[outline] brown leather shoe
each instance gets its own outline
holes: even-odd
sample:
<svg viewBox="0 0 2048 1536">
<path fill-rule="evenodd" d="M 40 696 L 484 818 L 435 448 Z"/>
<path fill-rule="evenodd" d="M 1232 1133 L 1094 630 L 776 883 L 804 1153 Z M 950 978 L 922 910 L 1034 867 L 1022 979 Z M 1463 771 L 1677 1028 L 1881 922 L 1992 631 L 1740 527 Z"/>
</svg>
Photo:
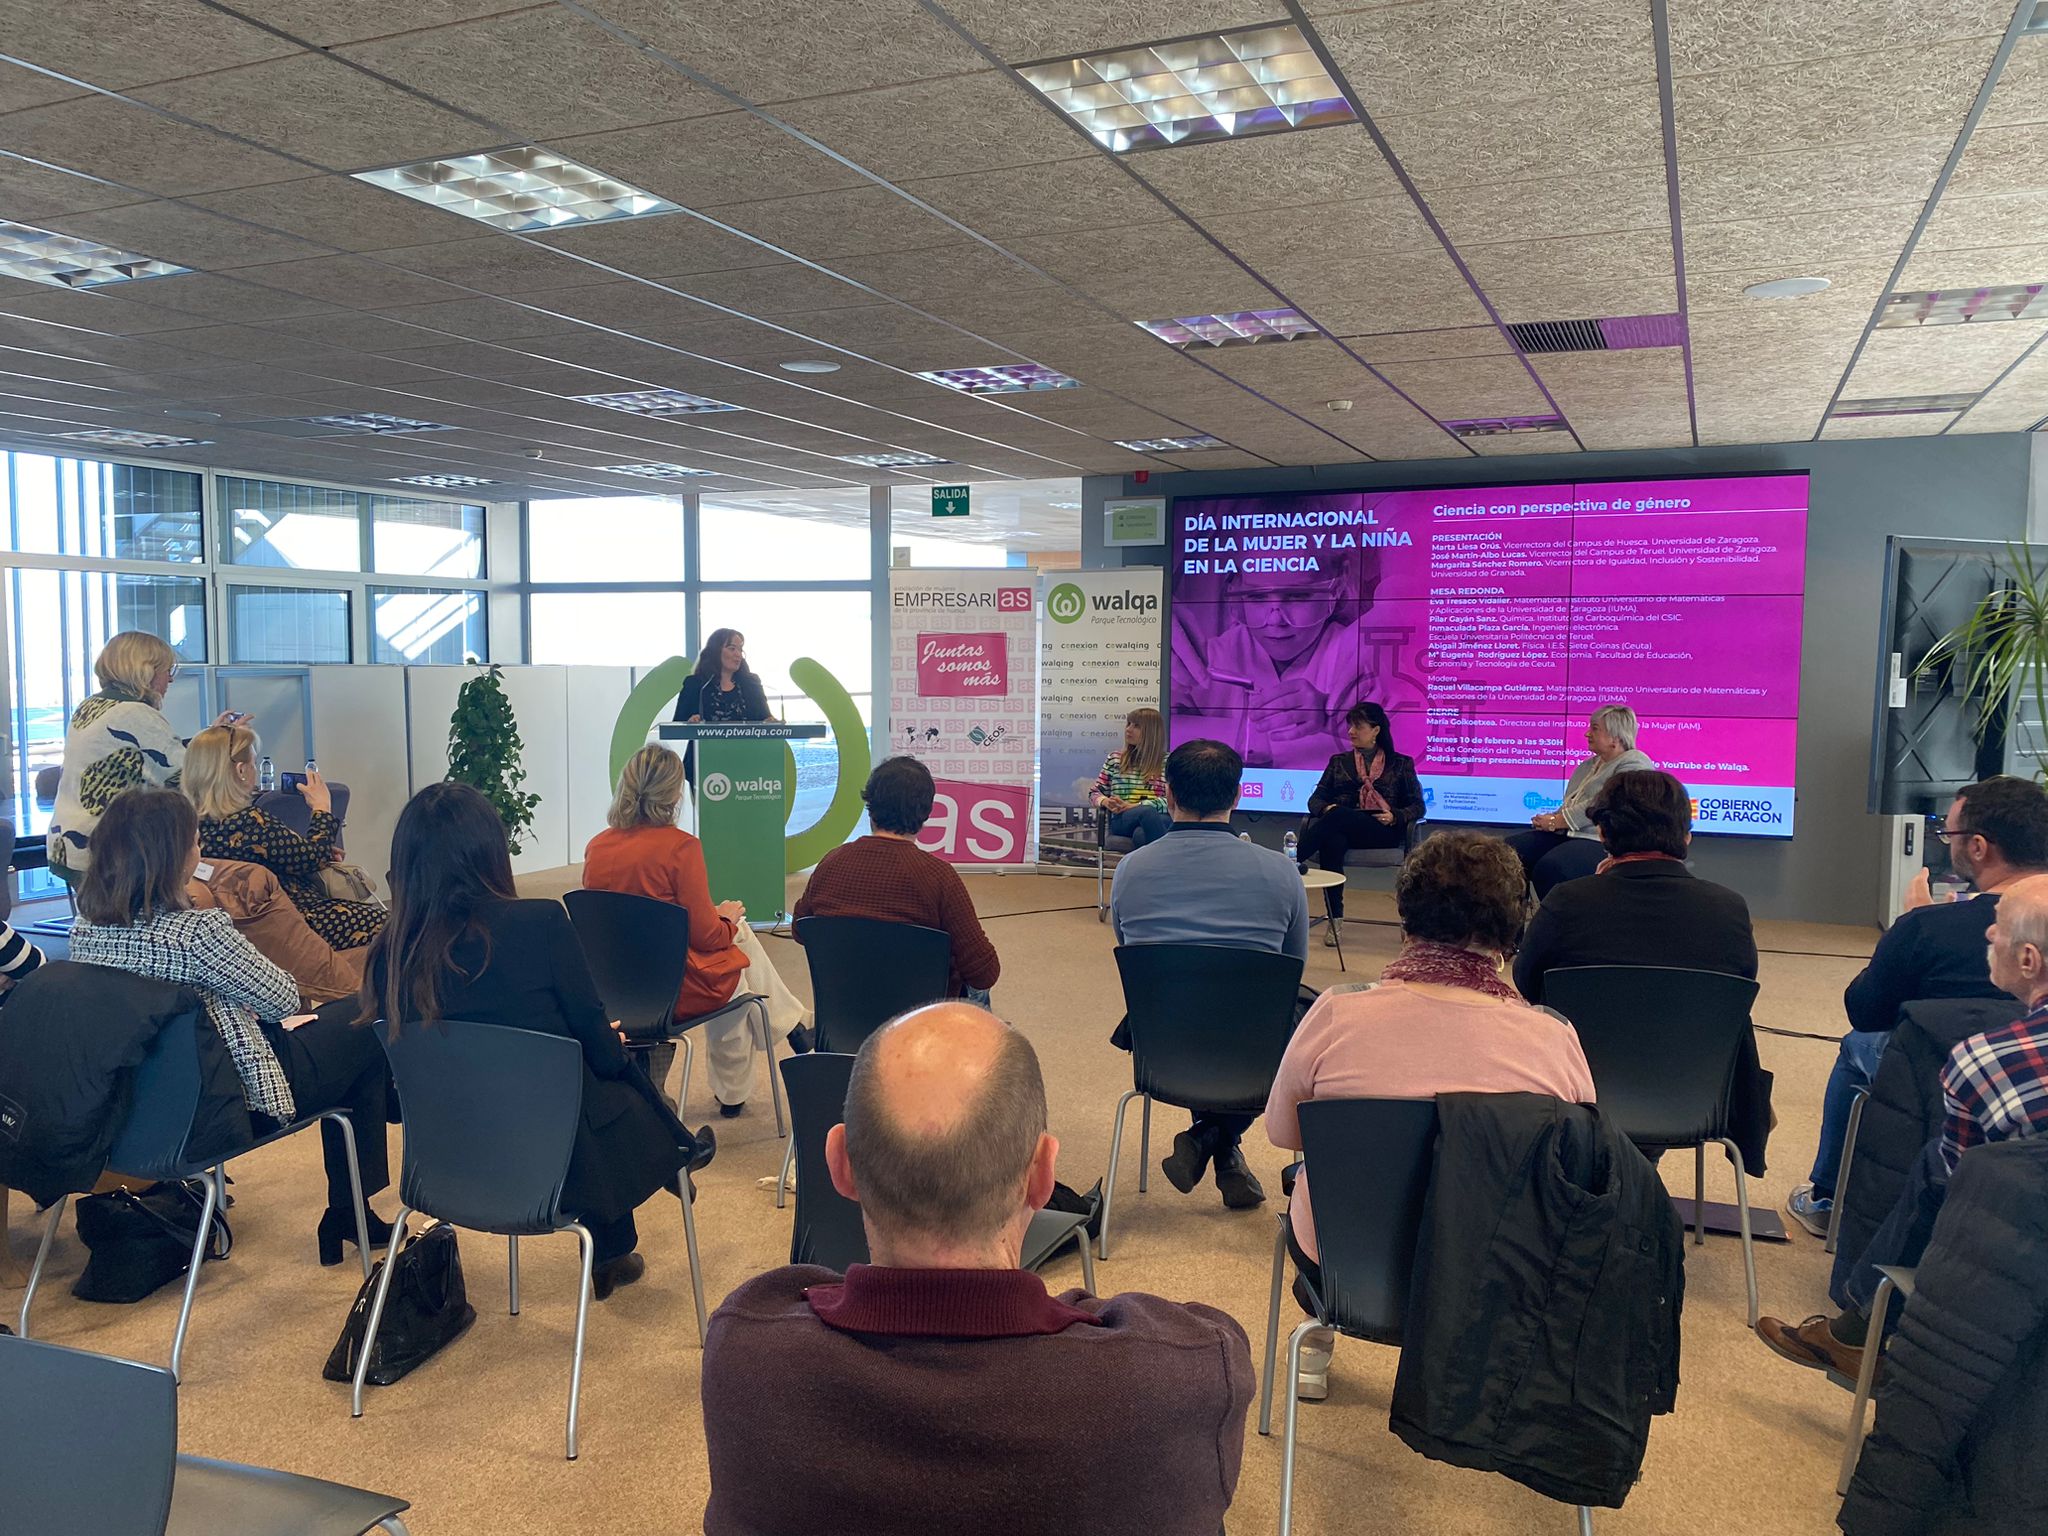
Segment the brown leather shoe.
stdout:
<svg viewBox="0 0 2048 1536">
<path fill-rule="evenodd" d="M 1831 1319 L 1824 1315 L 1816 1315 L 1795 1326 L 1775 1317 L 1762 1316 L 1755 1327 L 1758 1335 L 1775 1353 L 1795 1363 L 1817 1369 L 1831 1370 L 1853 1381 L 1859 1376 L 1863 1361 L 1863 1347 L 1841 1342 L 1830 1329 Z"/>
</svg>

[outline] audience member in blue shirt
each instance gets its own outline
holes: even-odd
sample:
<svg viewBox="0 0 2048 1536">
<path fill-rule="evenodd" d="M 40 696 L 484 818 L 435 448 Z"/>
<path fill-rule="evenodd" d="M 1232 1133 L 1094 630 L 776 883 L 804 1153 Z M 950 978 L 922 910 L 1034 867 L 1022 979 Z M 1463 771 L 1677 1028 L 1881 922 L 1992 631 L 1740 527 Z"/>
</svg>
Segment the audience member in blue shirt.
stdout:
<svg viewBox="0 0 2048 1536">
<path fill-rule="evenodd" d="M 1165 761 L 1166 796 L 1173 823 L 1169 834 L 1126 855 L 1115 871 L 1110 910 L 1118 944 L 1192 944 L 1264 950 L 1306 961 L 1308 920 L 1305 888 L 1297 867 L 1280 852 L 1239 840 L 1229 829 L 1244 769 L 1241 755 L 1221 741 L 1197 740 L 1178 747 Z M 1177 1190 L 1190 1193 L 1213 1161 L 1217 1186 L 1229 1208 L 1250 1208 L 1264 1201 L 1263 1189 L 1244 1161 L 1238 1144 L 1255 1115 L 1196 1113 L 1190 1129 L 1177 1135 L 1162 1168 Z M 1128 1050 L 1128 1034 L 1121 1024 L 1112 1042 Z"/>
</svg>

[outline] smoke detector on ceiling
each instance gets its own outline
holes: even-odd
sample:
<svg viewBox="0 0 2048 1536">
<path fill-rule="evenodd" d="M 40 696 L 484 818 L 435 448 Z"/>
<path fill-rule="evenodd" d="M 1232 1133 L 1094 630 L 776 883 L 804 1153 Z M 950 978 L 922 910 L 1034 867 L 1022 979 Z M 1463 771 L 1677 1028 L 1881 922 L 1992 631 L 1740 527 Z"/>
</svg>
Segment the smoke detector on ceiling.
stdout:
<svg viewBox="0 0 2048 1536">
<path fill-rule="evenodd" d="M 1743 291 L 1745 296 L 1761 299 L 1793 298 L 1821 292 L 1831 286 L 1831 280 L 1817 276 L 1801 276 L 1763 282 L 1747 286 Z"/>
<path fill-rule="evenodd" d="M 1333 412 L 1346 412 L 1352 410 L 1354 406 L 1354 401 L 1350 399 L 1334 399 L 1326 402 L 1326 408 Z"/>
</svg>

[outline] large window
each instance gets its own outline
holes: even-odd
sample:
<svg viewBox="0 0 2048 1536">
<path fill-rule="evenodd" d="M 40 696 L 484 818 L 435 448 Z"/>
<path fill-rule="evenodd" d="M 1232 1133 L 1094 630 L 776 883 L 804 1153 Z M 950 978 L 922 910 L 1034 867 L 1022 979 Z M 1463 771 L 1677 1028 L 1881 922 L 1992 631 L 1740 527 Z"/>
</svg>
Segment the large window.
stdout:
<svg viewBox="0 0 2048 1536">
<path fill-rule="evenodd" d="M 196 563 L 204 559 L 201 477 L 195 473 L 21 453 L 0 453 L 9 548 L 18 552 L 158 562 Z"/>
<path fill-rule="evenodd" d="M 619 497 L 536 501 L 527 506 L 527 579 L 534 583 L 684 582 L 685 578 L 685 508 L 682 500 L 664 497 Z"/>
<path fill-rule="evenodd" d="M 473 591 L 455 591 L 373 586 L 367 589 L 371 605 L 371 662 L 395 664 L 457 664 L 484 659 L 488 654 L 484 593 Z"/>
<path fill-rule="evenodd" d="M 685 595 L 678 592 L 535 592 L 530 600 L 528 634 L 529 659 L 536 664 L 626 665 L 651 668 L 673 654 L 686 653 L 690 646 Z"/>
<path fill-rule="evenodd" d="M 228 623 L 228 660 L 235 663 L 280 664 L 345 664 L 353 658 L 350 635 L 351 595 L 347 590 L 300 586 L 256 586 L 230 585 L 225 588 Z"/>
<path fill-rule="evenodd" d="M 800 497 L 705 498 L 700 513 L 701 577 L 704 582 L 868 581 L 872 565 L 867 492 L 863 490 L 813 492 Z"/>
</svg>

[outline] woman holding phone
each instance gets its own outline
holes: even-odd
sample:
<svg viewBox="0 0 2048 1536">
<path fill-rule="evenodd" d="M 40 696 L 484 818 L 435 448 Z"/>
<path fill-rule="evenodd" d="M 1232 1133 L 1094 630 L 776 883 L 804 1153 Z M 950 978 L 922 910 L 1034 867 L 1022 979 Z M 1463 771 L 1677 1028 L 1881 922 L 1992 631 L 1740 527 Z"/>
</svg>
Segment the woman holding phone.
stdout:
<svg viewBox="0 0 2048 1536">
<path fill-rule="evenodd" d="M 322 882 L 321 871 L 340 860 L 340 825 L 332 813 L 331 794 L 321 775 L 309 766 L 300 791 L 310 810 L 309 833 L 305 837 L 255 804 L 260 744 L 256 733 L 244 724 L 212 726 L 191 740 L 182 785 L 198 809 L 203 857 L 256 863 L 270 869 L 314 933 L 336 951 L 354 950 L 368 944 L 382 928 L 387 914 L 382 906 L 331 897 Z"/>
</svg>

